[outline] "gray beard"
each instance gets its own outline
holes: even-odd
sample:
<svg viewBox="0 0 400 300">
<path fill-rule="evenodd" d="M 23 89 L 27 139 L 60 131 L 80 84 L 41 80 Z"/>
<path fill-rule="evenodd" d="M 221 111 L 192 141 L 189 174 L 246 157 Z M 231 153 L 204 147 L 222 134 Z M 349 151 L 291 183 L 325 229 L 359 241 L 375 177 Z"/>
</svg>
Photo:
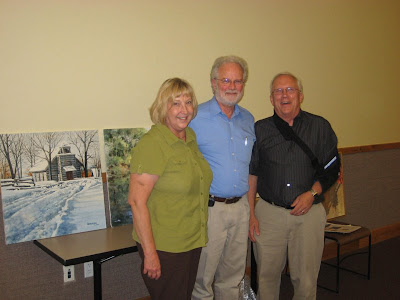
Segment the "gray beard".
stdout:
<svg viewBox="0 0 400 300">
<path fill-rule="evenodd" d="M 240 93 L 236 101 L 232 102 L 233 101 L 229 101 L 223 98 L 218 95 L 218 91 L 216 91 L 215 96 L 215 97 L 217 100 L 217 101 L 226 106 L 234 106 L 240 102 L 243 97 L 244 93 L 243 91 Z"/>
</svg>

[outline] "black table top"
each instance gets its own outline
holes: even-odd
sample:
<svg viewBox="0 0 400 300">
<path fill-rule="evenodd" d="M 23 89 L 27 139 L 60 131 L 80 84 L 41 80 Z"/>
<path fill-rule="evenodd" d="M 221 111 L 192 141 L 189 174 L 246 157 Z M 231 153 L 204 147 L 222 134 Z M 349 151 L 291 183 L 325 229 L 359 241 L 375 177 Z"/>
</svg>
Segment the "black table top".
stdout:
<svg viewBox="0 0 400 300">
<path fill-rule="evenodd" d="M 35 244 L 62 264 L 66 266 L 97 260 L 137 251 L 136 243 L 132 238 L 132 234 L 133 224 L 114 227 L 87 232 L 37 240 L 34 241 Z"/>
</svg>

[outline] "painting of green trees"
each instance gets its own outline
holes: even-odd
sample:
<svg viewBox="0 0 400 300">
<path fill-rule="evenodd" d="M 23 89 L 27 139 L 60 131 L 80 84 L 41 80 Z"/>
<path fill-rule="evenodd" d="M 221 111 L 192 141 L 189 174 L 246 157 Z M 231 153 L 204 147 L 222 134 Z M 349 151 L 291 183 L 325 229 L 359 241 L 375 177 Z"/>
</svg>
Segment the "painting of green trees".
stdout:
<svg viewBox="0 0 400 300">
<path fill-rule="evenodd" d="M 130 170 L 131 151 L 136 145 L 140 139 L 147 131 L 145 128 L 128 128 L 124 129 L 105 129 L 104 132 L 105 154 L 106 158 L 109 196 L 112 227 L 132 223 L 132 215 L 130 207 L 127 200 L 129 187 Z"/>
</svg>

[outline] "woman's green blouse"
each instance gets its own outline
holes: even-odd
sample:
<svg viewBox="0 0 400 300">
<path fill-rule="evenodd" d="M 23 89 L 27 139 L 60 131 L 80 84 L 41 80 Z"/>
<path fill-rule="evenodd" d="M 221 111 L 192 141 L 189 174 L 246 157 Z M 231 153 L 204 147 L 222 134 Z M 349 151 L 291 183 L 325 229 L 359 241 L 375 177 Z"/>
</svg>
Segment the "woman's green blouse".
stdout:
<svg viewBox="0 0 400 300">
<path fill-rule="evenodd" d="M 175 253 L 184 252 L 200 247 L 204 247 L 207 242 L 207 226 L 209 189 L 212 179 L 212 172 L 207 162 L 199 151 L 194 131 L 190 128 L 186 127 L 186 142 L 176 137 L 165 125 L 158 124 L 153 126 L 141 139 L 132 151 L 130 171 L 137 174 L 147 173 L 160 176 L 155 185 L 147 202 L 150 215 L 153 234 L 157 250 Z M 137 233 L 133 230 L 133 239 L 140 243 Z"/>
</svg>

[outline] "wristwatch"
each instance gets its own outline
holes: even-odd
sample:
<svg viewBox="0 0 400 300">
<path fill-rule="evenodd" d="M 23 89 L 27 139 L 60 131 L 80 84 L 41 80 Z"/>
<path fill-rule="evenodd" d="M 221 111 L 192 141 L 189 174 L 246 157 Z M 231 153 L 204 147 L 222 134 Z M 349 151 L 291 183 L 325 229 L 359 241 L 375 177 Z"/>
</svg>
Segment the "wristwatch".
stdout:
<svg viewBox="0 0 400 300">
<path fill-rule="evenodd" d="M 314 198 L 318 197 L 318 193 L 312 188 L 311 187 L 310 191 L 312 195 Z"/>
</svg>

